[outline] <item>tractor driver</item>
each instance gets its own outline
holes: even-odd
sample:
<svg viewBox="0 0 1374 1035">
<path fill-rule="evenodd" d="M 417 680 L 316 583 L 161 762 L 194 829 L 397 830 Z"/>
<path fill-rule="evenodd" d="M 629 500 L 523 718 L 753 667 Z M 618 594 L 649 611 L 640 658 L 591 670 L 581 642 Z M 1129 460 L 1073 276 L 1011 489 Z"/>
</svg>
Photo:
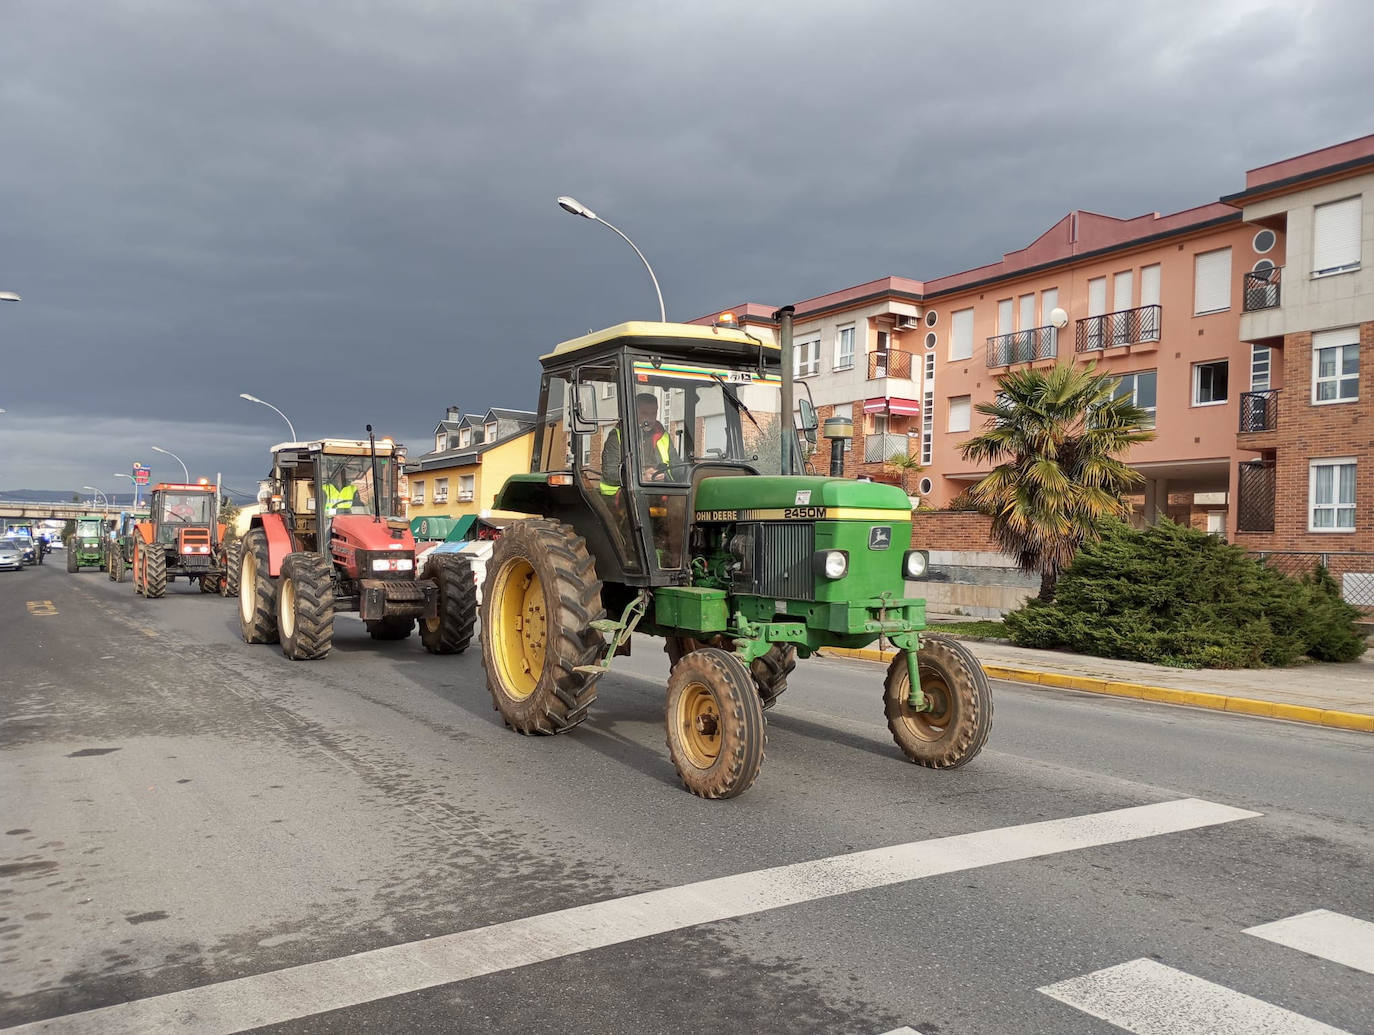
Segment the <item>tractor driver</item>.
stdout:
<svg viewBox="0 0 1374 1035">
<path fill-rule="evenodd" d="M 654 394 L 645 392 L 636 395 L 636 409 L 639 432 L 641 479 L 647 482 L 670 480 L 672 469 L 680 464 L 680 458 L 671 441 L 671 437 L 658 418 L 658 400 Z M 602 462 L 603 471 L 602 492 L 606 495 L 618 494 L 622 455 L 620 428 L 611 429 L 604 446 Z"/>
</svg>

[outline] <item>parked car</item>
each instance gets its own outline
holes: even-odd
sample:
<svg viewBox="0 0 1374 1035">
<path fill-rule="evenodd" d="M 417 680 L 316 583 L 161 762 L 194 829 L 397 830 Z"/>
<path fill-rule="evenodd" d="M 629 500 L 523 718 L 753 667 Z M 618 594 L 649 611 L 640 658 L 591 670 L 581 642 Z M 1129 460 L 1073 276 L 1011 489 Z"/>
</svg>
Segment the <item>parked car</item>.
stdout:
<svg viewBox="0 0 1374 1035">
<path fill-rule="evenodd" d="M 10 539 L 0 540 L 0 569 L 13 570 L 23 570 L 26 563 L 21 545 Z"/>
</svg>

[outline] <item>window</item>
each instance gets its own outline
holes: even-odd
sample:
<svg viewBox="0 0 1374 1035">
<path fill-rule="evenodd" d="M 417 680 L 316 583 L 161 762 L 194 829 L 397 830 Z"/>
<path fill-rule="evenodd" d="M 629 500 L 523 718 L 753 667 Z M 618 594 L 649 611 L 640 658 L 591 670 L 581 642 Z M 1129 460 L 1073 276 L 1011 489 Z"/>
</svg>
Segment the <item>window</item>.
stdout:
<svg viewBox="0 0 1374 1035">
<path fill-rule="evenodd" d="M 424 480 L 415 480 L 411 482 L 412 490 L 412 503 L 422 505 L 425 501 L 425 484 Z"/>
<path fill-rule="evenodd" d="M 928 310 L 925 316 L 925 323 L 927 327 L 934 327 L 938 322 L 938 313 L 934 310 Z"/>
<path fill-rule="evenodd" d="M 1195 316 L 1224 311 L 1230 308 L 1231 268 L 1231 250 L 1230 247 L 1195 255 Z"/>
<path fill-rule="evenodd" d="M 838 329 L 836 340 L 834 367 L 836 371 L 851 369 L 854 364 L 855 327 L 850 325 Z"/>
<path fill-rule="evenodd" d="M 434 504 L 446 503 L 448 498 L 448 478 L 436 478 L 434 485 Z"/>
<path fill-rule="evenodd" d="M 921 447 L 921 464 L 928 465 L 932 462 L 933 450 L 935 356 L 932 352 L 925 355 L 921 427 L 922 432 Z"/>
<path fill-rule="evenodd" d="M 1271 352 L 1269 346 L 1252 345 L 1251 352 L 1251 370 L 1250 387 L 1251 391 L 1267 391 L 1271 385 Z"/>
<path fill-rule="evenodd" d="M 1361 198 L 1355 197 L 1314 207 L 1313 275 L 1322 275 L 1360 268 Z"/>
<path fill-rule="evenodd" d="M 820 341 L 818 337 L 807 340 L 794 342 L 794 377 L 802 377 L 817 374 L 819 370 L 819 355 Z"/>
<path fill-rule="evenodd" d="M 1009 298 L 998 301 L 997 320 L 997 334 L 1002 335 L 1010 333 L 1014 330 L 1013 300 Z"/>
<path fill-rule="evenodd" d="M 1309 488 L 1309 531 L 1318 532 L 1354 531 L 1355 527 L 1355 491 L 1356 463 L 1353 458 L 1311 460 Z"/>
<path fill-rule="evenodd" d="M 1154 427 L 1156 422 L 1157 404 L 1157 371 L 1151 370 L 1123 374 L 1112 398 L 1129 397 L 1134 405 L 1147 412 L 1149 416 L 1147 426 Z"/>
<path fill-rule="evenodd" d="M 459 448 L 469 448 L 472 443 L 472 428 L 465 428 L 460 430 L 459 435 Z"/>
<path fill-rule="evenodd" d="M 1193 365 L 1193 405 L 1212 405 L 1226 402 L 1228 397 L 1228 361 L 1213 361 Z"/>
<path fill-rule="evenodd" d="M 474 489 L 475 475 L 460 475 L 459 482 L 459 501 L 464 502 L 472 501 L 474 494 Z"/>
<path fill-rule="evenodd" d="M 1313 335 L 1313 403 L 1349 402 L 1358 399 L 1359 359 L 1358 327 L 1318 332 Z"/>
<path fill-rule="evenodd" d="M 485 425 L 485 441 L 489 443 L 496 441 L 498 430 L 498 425 L 495 421 Z"/>
<path fill-rule="evenodd" d="M 1132 270 L 1115 273 L 1113 280 L 1113 311 L 1119 313 L 1132 309 L 1134 285 Z M 1113 345 L 1125 345 L 1131 343 L 1131 331 L 1129 319 L 1117 317 L 1111 321 L 1112 325 L 1111 332 Z"/>
<path fill-rule="evenodd" d="M 1035 294 L 1026 294 L 1019 297 L 1019 329 L 1028 330 L 1036 327 L 1035 314 Z"/>
<path fill-rule="evenodd" d="M 1051 288 L 1042 290 L 1040 300 L 1041 323 L 1048 325 L 1051 323 L 1051 314 L 1053 309 L 1058 307 L 1058 288 Z"/>
<path fill-rule="evenodd" d="M 948 401 L 948 424 L 947 431 L 952 432 L 968 432 L 971 427 L 971 396 L 950 397 Z"/>
<path fill-rule="evenodd" d="M 953 312 L 951 316 L 950 347 L 949 357 L 951 361 L 971 359 L 973 344 L 974 312 L 972 308 Z"/>
<path fill-rule="evenodd" d="M 446 436 L 442 432 L 435 435 L 435 452 L 439 452 L 445 449 Z"/>
<path fill-rule="evenodd" d="M 1088 321 L 1085 327 L 1087 338 L 1087 348 L 1093 350 L 1102 349 L 1105 345 L 1105 320 L 1093 318 L 1104 316 L 1106 312 L 1106 277 L 1089 279 L 1088 286 Z"/>
<path fill-rule="evenodd" d="M 1262 254 L 1266 253 L 1272 249 L 1276 243 L 1277 238 L 1275 232 L 1269 229 L 1264 229 L 1257 232 L 1252 240 L 1252 246 L 1254 251 L 1258 254 Z"/>
</svg>

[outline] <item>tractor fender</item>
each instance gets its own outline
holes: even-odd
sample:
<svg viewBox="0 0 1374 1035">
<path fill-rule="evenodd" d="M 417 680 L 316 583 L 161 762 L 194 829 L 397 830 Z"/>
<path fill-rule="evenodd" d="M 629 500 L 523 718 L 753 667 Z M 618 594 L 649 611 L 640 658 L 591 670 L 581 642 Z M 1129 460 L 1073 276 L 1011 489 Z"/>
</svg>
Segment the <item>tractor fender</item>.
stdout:
<svg viewBox="0 0 1374 1035">
<path fill-rule="evenodd" d="M 154 529 L 151 522 L 139 522 L 134 527 L 136 535 L 140 537 L 145 544 L 151 544 L 154 533 Z"/>
<path fill-rule="evenodd" d="M 293 551 L 294 547 L 291 536 L 286 526 L 283 513 L 271 512 L 252 517 L 251 528 L 260 528 L 264 531 L 268 547 L 269 561 L 269 574 L 274 577 L 281 575 L 281 565 L 286 556 Z"/>
</svg>

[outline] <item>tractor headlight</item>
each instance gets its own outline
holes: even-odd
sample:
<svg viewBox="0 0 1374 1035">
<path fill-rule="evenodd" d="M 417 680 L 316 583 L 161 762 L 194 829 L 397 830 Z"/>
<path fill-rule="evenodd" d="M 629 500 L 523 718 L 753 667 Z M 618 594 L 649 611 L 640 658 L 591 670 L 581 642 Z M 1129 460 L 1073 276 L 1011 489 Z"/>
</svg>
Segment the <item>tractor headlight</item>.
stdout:
<svg viewBox="0 0 1374 1035">
<path fill-rule="evenodd" d="M 929 567 L 929 556 L 927 551 L 921 550 L 910 550 L 905 553 L 903 560 L 903 577 L 908 580 L 917 580 L 925 577 Z"/>
<path fill-rule="evenodd" d="M 815 566 L 818 573 L 831 580 L 838 580 L 846 575 L 849 562 L 848 552 L 841 550 L 820 551 L 816 556 Z"/>
<path fill-rule="evenodd" d="M 412 571 L 414 565 L 413 558 L 399 558 L 381 557 L 372 560 L 371 567 L 374 572 L 397 571 Z"/>
</svg>

